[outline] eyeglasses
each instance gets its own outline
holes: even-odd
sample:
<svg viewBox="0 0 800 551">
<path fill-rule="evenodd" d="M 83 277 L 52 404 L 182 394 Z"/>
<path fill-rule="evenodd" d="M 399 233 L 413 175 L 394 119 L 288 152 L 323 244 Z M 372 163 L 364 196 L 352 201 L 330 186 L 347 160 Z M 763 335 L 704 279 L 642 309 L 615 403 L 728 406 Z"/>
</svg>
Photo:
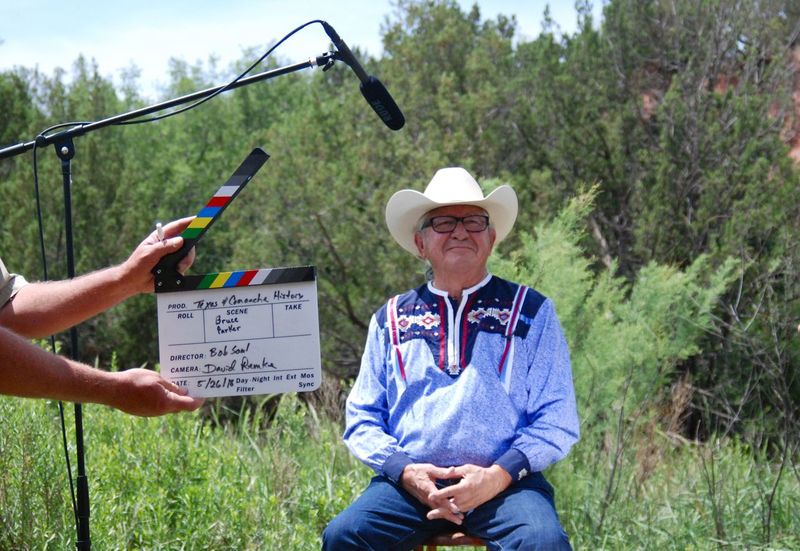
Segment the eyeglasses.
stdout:
<svg viewBox="0 0 800 551">
<path fill-rule="evenodd" d="M 475 214 L 463 217 L 447 216 L 435 216 L 426 221 L 421 228 L 431 227 L 436 233 L 449 233 L 455 230 L 459 222 L 462 222 L 465 230 L 472 233 L 477 233 L 486 230 L 489 224 L 489 217 L 485 215 Z"/>
</svg>

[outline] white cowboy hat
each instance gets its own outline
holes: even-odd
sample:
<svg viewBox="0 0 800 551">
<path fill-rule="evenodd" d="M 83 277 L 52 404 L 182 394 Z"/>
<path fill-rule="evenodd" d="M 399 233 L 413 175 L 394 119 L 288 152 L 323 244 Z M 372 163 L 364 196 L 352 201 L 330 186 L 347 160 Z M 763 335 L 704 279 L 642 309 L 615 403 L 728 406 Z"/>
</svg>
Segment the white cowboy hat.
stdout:
<svg viewBox="0 0 800 551">
<path fill-rule="evenodd" d="M 466 204 L 478 206 L 487 212 L 496 233 L 496 243 L 500 242 L 508 235 L 514 224 L 518 210 L 517 195 L 509 185 L 501 185 L 485 197 L 478 183 L 466 170 L 460 167 L 451 167 L 438 170 L 423 193 L 408 189 L 397 191 L 387 203 L 385 215 L 387 225 L 392 236 L 404 249 L 417 257 L 418 253 L 414 238 L 418 223 L 424 214 L 431 210 L 445 206 Z"/>
</svg>

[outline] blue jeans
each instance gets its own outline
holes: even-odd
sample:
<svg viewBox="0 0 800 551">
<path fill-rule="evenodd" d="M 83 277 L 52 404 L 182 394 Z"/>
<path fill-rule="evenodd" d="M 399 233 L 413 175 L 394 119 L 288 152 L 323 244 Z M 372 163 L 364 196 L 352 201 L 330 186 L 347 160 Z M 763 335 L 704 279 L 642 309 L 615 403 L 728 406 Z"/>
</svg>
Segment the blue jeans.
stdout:
<svg viewBox="0 0 800 551">
<path fill-rule="evenodd" d="M 561 526 L 555 510 L 552 487 L 540 473 L 533 473 L 466 515 L 461 527 L 443 519 L 429 520 L 425 517 L 429 508 L 414 498 L 400 486 L 381 476 L 374 477 L 365 491 L 346 509 L 330 522 L 323 533 L 323 550 L 338 551 L 363 550 L 383 551 L 412 549 L 437 533 L 448 531 L 463 531 L 483 539 L 491 550 L 571 550 L 568 537 Z"/>
</svg>

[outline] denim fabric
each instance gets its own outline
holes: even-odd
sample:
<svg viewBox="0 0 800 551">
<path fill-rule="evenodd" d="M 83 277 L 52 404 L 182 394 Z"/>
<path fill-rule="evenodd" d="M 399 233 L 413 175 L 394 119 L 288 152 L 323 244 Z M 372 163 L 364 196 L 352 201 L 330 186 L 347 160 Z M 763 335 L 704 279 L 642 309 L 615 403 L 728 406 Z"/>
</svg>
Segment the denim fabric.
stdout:
<svg viewBox="0 0 800 551">
<path fill-rule="evenodd" d="M 426 517 L 428 507 L 419 502 L 398 485 L 383 476 L 375 476 L 363 494 L 329 524 L 323 534 L 323 550 L 338 551 L 350 550 L 395 551 L 409 550 L 422 543 L 434 534 L 447 531 L 464 531 L 485 540 L 490 550 L 570 550 L 569 538 L 561 526 L 554 506 L 553 489 L 541 473 L 533 473 L 494 498 L 467 514 L 461 527 L 444 520 L 429 521 Z"/>
</svg>

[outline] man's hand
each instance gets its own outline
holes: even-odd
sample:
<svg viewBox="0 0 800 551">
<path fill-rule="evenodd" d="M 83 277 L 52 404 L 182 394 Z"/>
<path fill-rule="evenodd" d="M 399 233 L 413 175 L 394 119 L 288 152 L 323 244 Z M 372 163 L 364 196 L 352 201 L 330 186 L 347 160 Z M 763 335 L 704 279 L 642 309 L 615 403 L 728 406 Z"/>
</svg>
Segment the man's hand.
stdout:
<svg viewBox="0 0 800 551">
<path fill-rule="evenodd" d="M 498 465 L 493 465 L 487 468 L 467 464 L 462 466 L 452 468 L 452 475 L 447 478 L 462 478 L 458 483 L 435 491 L 429 497 L 431 501 L 440 504 L 428 513 L 427 517 L 431 520 L 441 518 L 450 519 L 454 511 L 467 512 L 490 500 L 503 491 L 512 483 L 511 475 Z"/>
<path fill-rule="evenodd" d="M 59 332 L 84 321 L 118 304 L 124 300 L 139 293 L 149 293 L 154 291 L 154 278 L 151 271 L 163 256 L 179 250 L 184 243 L 179 234 L 190 224 L 193 216 L 168 223 L 164 228 L 164 241 L 159 241 L 156 231 L 152 233 L 136 247 L 127 260 L 121 264 L 63 281 L 35 282 L 21 288 L 13 300 L 0 307 L 0 325 L 26 337 L 44 337 Z M 182 274 L 193 262 L 195 254 L 193 248 L 178 265 L 178 269 Z"/>
<path fill-rule="evenodd" d="M 153 292 L 154 287 L 152 270 L 163 256 L 179 250 L 183 244 L 183 239 L 179 236 L 195 217 L 188 217 L 171 222 L 163 227 L 164 240 L 160 241 L 157 233 L 155 230 L 141 242 L 131 254 L 127 260 L 120 265 L 123 274 L 121 283 L 131 288 L 130 294 Z M 189 252 L 179 263 L 177 268 L 180 273 L 185 273 L 194 261 L 195 251 L 193 247 Z"/>
<path fill-rule="evenodd" d="M 130 414 L 149 417 L 162 415 L 175 412 L 196 410 L 203 403 L 202 399 L 189 397 L 185 388 L 180 387 L 168 381 L 155 372 L 147 369 L 131 369 L 121 372 L 109 373 L 113 378 L 113 390 L 110 394 L 109 399 L 103 401 L 108 405 Z"/>
<path fill-rule="evenodd" d="M 463 516 L 456 507 L 451 505 L 445 496 L 432 497 L 438 492 L 434 481 L 441 479 L 460 478 L 453 467 L 443 468 L 427 463 L 412 463 L 405 467 L 401 476 L 401 483 L 404 489 L 422 503 L 427 505 L 433 510 L 440 511 L 438 518 L 443 518 L 459 525 L 462 523 Z"/>
</svg>

